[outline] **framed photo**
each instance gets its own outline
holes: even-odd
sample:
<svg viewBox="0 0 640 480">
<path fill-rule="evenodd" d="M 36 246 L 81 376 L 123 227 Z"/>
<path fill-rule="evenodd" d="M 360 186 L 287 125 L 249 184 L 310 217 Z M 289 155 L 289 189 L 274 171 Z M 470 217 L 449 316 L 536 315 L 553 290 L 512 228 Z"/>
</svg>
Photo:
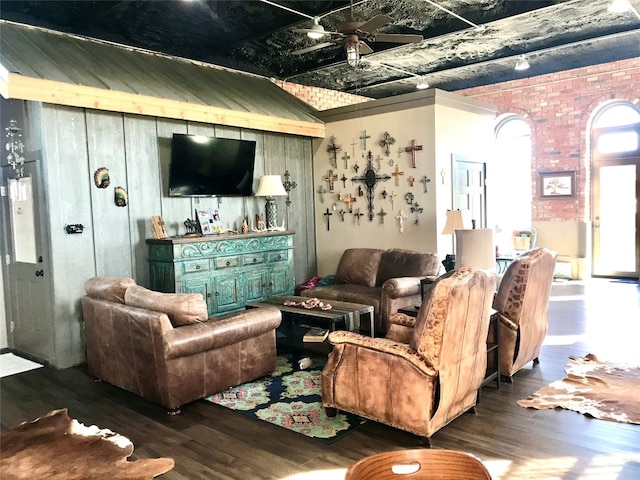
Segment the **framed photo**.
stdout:
<svg viewBox="0 0 640 480">
<path fill-rule="evenodd" d="M 197 208 L 196 211 L 196 215 L 200 228 L 202 235 L 211 235 L 220 232 L 221 228 L 221 224 L 220 217 L 218 209 L 210 208 Z"/>
<path fill-rule="evenodd" d="M 551 172 L 539 173 L 540 193 L 540 198 L 556 198 L 571 197 L 575 196 L 575 183 L 576 175 L 575 171 L 566 171 L 564 172 Z"/>
</svg>

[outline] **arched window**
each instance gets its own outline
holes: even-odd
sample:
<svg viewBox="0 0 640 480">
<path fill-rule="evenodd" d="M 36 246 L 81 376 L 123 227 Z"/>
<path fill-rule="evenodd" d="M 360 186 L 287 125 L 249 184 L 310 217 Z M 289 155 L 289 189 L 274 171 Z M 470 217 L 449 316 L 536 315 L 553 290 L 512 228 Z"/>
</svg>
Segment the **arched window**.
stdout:
<svg viewBox="0 0 640 480">
<path fill-rule="evenodd" d="M 634 105 L 626 103 L 616 102 L 603 107 L 596 115 L 593 120 L 592 127 L 595 131 L 594 140 L 594 151 L 601 155 L 613 155 L 640 151 L 640 139 L 638 135 L 637 129 L 627 128 L 632 125 L 640 124 L 640 112 Z"/>
<path fill-rule="evenodd" d="M 499 118 L 495 128 L 496 159 L 493 163 L 489 180 L 489 186 L 492 192 L 493 200 L 491 204 L 493 208 L 491 217 L 496 229 L 495 240 L 501 253 L 506 253 L 512 251 L 511 236 L 513 231 L 531 228 L 532 195 L 531 176 L 532 145 L 530 128 L 526 121 L 515 115 L 508 115 Z"/>
</svg>

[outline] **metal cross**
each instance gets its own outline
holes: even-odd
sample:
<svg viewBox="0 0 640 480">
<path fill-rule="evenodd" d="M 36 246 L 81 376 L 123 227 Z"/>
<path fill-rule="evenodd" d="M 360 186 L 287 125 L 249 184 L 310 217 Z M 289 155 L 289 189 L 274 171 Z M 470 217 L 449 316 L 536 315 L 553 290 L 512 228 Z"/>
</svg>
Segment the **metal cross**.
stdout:
<svg viewBox="0 0 640 480">
<path fill-rule="evenodd" d="M 392 157 L 389 161 L 389 165 L 392 166 L 394 166 L 395 162 Z"/>
<path fill-rule="evenodd" d="M 336 168 L 337 166 L 337 153 L 341 150 L 341 146 L 336 144 L 335 142 L 336 140 L 335 136 L 331 136 L 329 140 L 329 143 L 327 147 L 327 151 L 331 156 L 330 160 L 333 167 Z"/>
<path fill-rule="evenodd" d="M 394 172 L 392 174 L 395 178 L 395 182 L 396 186 L 400 186 L 400 176 L 405 174 L 404 173 L 399 171 L 399 167 L 397 164 Z"/>
<path fill-rule="evenodd" d="M 423 211 L 423 207 L 420 207 L 418 203 L 416 201 L 415 203 L 411 208 L 411 212 L 414 213 L 422 213 Z"/>
<path fill-rule="evenodd" d="M 357 162 L 357 160 L 353 167 L 353 168 L 356 173 L 358 173 L 360 167 L 359 166 Z"/>
<path fill-rule="evenodd" d="M 380 155 L 378 155 L 375 160 L 376 160 L 376 161 L 378 165 L 378 171 L 381 167 L 381 163 L 383 159 Z"/>
<path fill-rule="evenodd" d="M 333 173 L 332 169 L 328 170 L 328 174 L 324 177 L 322 178 L 328 182 L 329 192 L 333 192 L 334 190 L 334 181 L 338 179 L 338 175 Z"/>
<path fill-rule="evenodd" d="M 373 156 L 370 150 L 367 156 L 367 165 L 362 176 L 351 178 L 352 183 L 358 182 L 362 182 L 367 190 L 368 214 L 369 221 L 373 221 L 374 215 L 374 207 L 373 203 L 374 197 L 374 191 L 376 186 L 379 181 L 386 181 L 390 179 L 390 175 L 386 174 L 382 175 L 378 174 L 373 165 Z"/>
<path fill-rule="evenodd" d="M 384 224 L 384 216 L 388 215 L 387 214 L 383 209 L 382 206 L 380 210 L 377 214 L 379 217 L 380 215 L 380 224 Z"/>
<path fill-rule="evenodd" d="M 348 206 L 349 213 L 351 213 L 353 212 L 353 208 L 352 203 L 357 201 L 357 199 L 350 194 L 345 198 L 343 199 L 344 203 L 346 203 Z"/>
<path fill-rule="evenodd" d="M 382 195 L 383 199 L 386 199 L 388 194 L 388 193 L 386 190 L 386 189 L 381 192 L 381 197 Z"/>
<path fill-rule="evenodd" d="M 346 212 L 344 209 L 340 209 L 338 212 L 341 218 L 342 223 L 343 222 L 345 221 L 344 216 Z"/>
<path fill-rule="evenodd" d="M 322 203 L 324 203 L 324 194 L 328 191 L 323 187 L 325 186 L 321 185 L 320 186 L 318 189 L 318 193 L 320 194 L 321 202 Z"/>
<path fill-rule="evenodd" d="M 342 154 L 344 155 L 341 157 L 344 161 L 344 166 L 345 170 L 348 169 L 348 161 L 351 157 L 348 155 L 346 151 Z"/>
<path fill-rule="evenodd" d="M 423 147 L 422 145 L 416 145 L 416 140 L 411 140 L 411 146 L 409 147 L 405 147 L 405 152 L 410 153 L 411 153 L 412 157 L 412 168 L 417 168 L 416 157 L 416 151 L 421 151 Z"/>
<path fill-rule="evenodd" d="M 407 203 L 411 205 L 413 203 L 414 195 L 410 192 L 408 192 L 404 197 L 407 202 Z"/>
<path fill-rule="evenodd" d="M 297 185 L 295 181 L 290 181 L 290 173 L 287 169 L 284 174 L 285 180 L 283 183 L 284 188 L 287 193 L 286 205 L 288 206 L 292 203 L 291 202 L 289 194 L 292 189 L 296 188 Z"/>
<path fill-rule="evenodd" d="M 380 146 L 384 148 L 384 152 L 386 156 L 390 156 L 390 145 L 392 145 L 395 143 L 395 139 L 387 132 L 384 132 L 382 139 L 378 142 Z"/>
<path fill-rule="evenodd" d="M 340 179 L 343 183 L 343 187 L 346 188 L 346 180 L 348 179 L 344 174 L 344 172 L 342 176 Z"/>
<path fill-rule="evenodd" d="M 423 183 L 424 188 L 424 192 L 426 193 L 428 192 L 427 185 L 427 184 L 432 181 L 425 175 L 421 178 L 420 182 Z"/>
<path fill-rule="evenodd" d="M 394 192 L 392 191 L 389 195 L 389 199 L 390 199 L 392 209 L 393 211 L 394 205 L 394 198 L 398 195 Z"/>
<path fill-rule="evenodd" d="M 358 196 L 363 196 L 364 194 L 364 192 L 361 186 L 359 184 L 357 191 Z"/>
<path fill-rule="evenodd" d="M 415 177 L 411 176 L 408 177 L 408 182 L 411 187 L 413 187 L 415 182 Z"/>
<path fill-rule="evenodd" d="M 326 218 L 327 226 L 327 231 L 330 231 L 330 216 L 334 215 L 330 212 L 329 208 L 327 208 L 325 213 L 323 214 Z"/>
<path fill-rule="evenodd" d="M 360 217 L 364 216 L 364 213 L 361 213 L 359 208 L 354 214 L 354 215 L 356 218 L 357 224 L 360 225 Z"/>
<path fill-rule="evenodd" d="M 354 137 L 352 144 L 351 142 L 352 150 L 352 154 L 355 158 L 355 147 L 358 143 Z"/>
<path fill-rule="evenodd" d="M 362 149 L 365 150 L 367 149 L 366 142 L 367 139 L 372 137 L 366 135 L 366 130 L 363 130 L 363 131 L 360 137 L 359 138 L 363 141 L 362 145 Z"/>
</svg>

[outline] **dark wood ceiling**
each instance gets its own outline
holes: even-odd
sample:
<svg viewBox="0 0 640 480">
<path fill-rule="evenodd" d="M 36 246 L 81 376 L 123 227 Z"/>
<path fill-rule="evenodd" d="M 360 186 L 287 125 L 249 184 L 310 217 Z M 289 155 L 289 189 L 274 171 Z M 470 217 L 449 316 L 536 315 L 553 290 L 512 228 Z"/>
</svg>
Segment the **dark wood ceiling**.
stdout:
<svg viewBox="0 0 640 480">
<path fill-rule="evenodd" d="M 619 13 L 608 12 L 611 0 L 506 1 L 502 0 L 373 0 L 354 2 L 353 14 L 356 20 L 365 21 L 379 14 L 389 15 L 394 21 L 380 29 L 379 33 L 423 35 L 423 42 L 403 45 L 376 42 L 367 44 L 374 50 L 356 70 L 346 65 L 344 47 L 341 42 L 303 55 L 293 55 L 293 51 L 313 45 L 313 41 L 293 29 L 311 27 L 313 16 L 319 16 L 321 25 L 331 32 L 350 17 L 349 1 L 208 1 L 202 0 L 124 1 L 14 1 L 0 0 L 0 18 L 106 40 L 233 68 L 283 80 L 380 98 L 414 91 L 418 77 L 423 75 L 431 86 L 449 91 L 623 59 L 640 57 L 640 18 L 635 10 Z M 532 68 L 522 71 L 514 70 L 518 55 L 526 54 Z M 478 31 L 472 25 L 484 25 L 484 31 Z M 299 13 L 276 7 L 274 2 Z M 635 8 L 637 0 L 629 0 Z M 326 42 L 328 37 L 315 42 Z"/>
</svg>

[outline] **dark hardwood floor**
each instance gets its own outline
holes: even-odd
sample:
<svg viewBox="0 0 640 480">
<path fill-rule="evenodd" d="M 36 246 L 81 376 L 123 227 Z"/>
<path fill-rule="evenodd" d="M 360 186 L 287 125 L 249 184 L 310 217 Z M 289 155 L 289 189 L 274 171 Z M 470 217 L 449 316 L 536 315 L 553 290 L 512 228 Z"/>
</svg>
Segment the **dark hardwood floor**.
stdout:
<svg viewBox="0 0 640 480">
<path fill-rule="evenodd" d="M 564 376 L 564 367 L 570 355 L 596 354 L 600 359 L 640 363 L 640 287 L 636 284 L 595 278 L 587 282 L 555 284 L 550 305 L 550 322 L 548 335 L 537 366 L 529 366 L 515 375 L 513 384 L 503 383 L 500 392 L 493 386 L 484 387 L 476 415 L 466 414 L 432 436 L 433 447 L 471 452 L 483 460 L 496 479 L 640 479 L 640 426 L 593 419 L 568 410 L 537 410 L 520 408 L 516 403 L 541 387 Z M 1 428 L 7 429 L 40 416 L 53 409 L 66 407 L 72 417 L 85 424 L 108 428 L 131 439 L 136 447 L 132 458 L 173 457 L 176 467 L 160 479 L 324 479 L 342 479 L 347 466 L 368 455 L 397 449 L 420 448 L 420 441 L 412 435 L 371 421 L 336 443 L 327 445 L 201 400 L 185 406 L 180 416 L 167 416 L 164 409 L 105 383 L 95 383 L 83 366 L 62 370 L 47 367 L 1 379 Z"/>
</svg>

